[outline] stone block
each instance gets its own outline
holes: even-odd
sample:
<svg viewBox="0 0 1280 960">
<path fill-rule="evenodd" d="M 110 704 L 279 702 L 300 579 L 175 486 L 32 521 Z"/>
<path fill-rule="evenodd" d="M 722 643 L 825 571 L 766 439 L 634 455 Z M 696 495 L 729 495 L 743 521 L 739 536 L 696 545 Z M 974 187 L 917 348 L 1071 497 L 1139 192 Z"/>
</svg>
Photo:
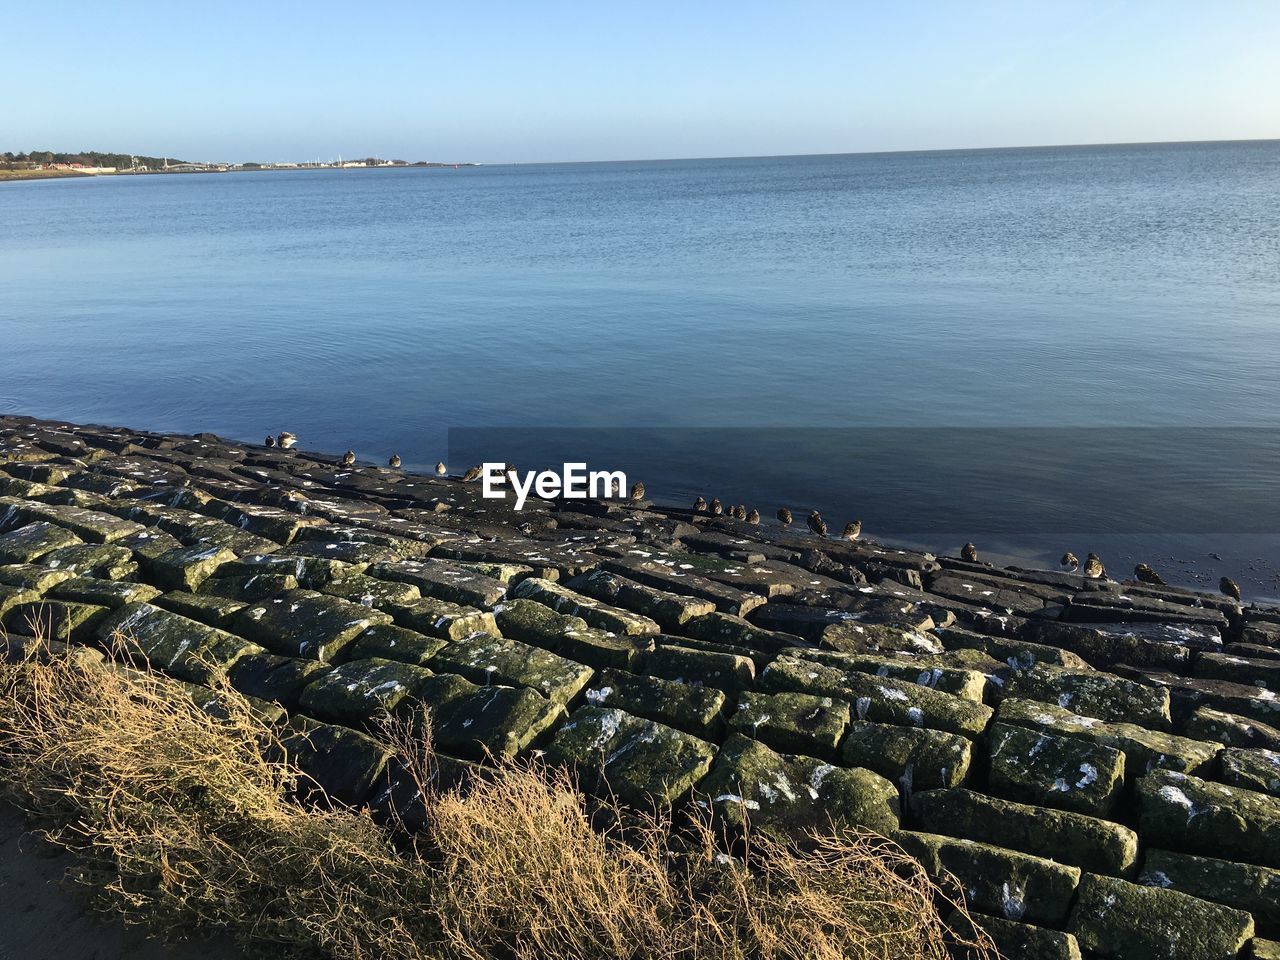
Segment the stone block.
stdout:
<svg viewBox="0 0 1280 960">
<path fill-rule="evenodd" d="M 1016 800 L 1104 817 L 1113 809 L 1123 786 L 1126 756 L 1120 751 L 1104 745 L 996 722 L 990 733 L 990 782 L 993 790 Z"/>
</svg>

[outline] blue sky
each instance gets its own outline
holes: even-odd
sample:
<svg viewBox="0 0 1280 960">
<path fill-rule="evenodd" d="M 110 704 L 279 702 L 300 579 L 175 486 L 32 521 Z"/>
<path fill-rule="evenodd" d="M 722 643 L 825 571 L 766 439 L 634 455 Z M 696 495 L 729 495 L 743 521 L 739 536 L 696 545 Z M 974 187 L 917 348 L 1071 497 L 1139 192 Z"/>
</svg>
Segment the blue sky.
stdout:
<svg viewBox="0 0 1280 960">
<path fill-rule="evenodd" d="M 469 2 L 282 0 L 97 4 L 54 0 L 8 5 L 0 22 L 0 54 L 9 78 L 0 108 L 0 149 L 107 149 L 205 159 L 276 161 L 338 155 L 497 162 L 782 154 L 1071 143 L 1280 137 L 1280 3 L 1275 0 L 968 0 L 869 0 L 566 2 Z"/>
</svg>

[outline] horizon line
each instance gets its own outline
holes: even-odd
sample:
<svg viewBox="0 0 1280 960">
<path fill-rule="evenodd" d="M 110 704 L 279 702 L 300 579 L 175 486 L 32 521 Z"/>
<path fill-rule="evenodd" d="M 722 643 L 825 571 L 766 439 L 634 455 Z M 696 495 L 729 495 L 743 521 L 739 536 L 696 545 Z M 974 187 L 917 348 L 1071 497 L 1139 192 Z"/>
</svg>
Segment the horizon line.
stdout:
<svg viewBox="0 0 1280 960">
<path fill-rule="evenodd" d="M 1078 143 L 1053 143 L 927 148 L 907 148 L 872 150 L 826 151 L 799 153 L 721 154 L 694 156 L 660 156 L 606 159 L 550 160 L 513 160 L 491 161 L 469 160 L 445 161 L 423 159 L 405 162 L 411 165 L 415 163 L 467 164 L 485 166 L 511 166 L 675 162 L 722 160 L 752 160 L 821 157 L 962 153 L 1049 149 L 1188 145 L 1280 142 L 1280 136 L 1270 137 L 1248 137 L 1217 139 L 1188 139 L 1137 141 L 1102 141 Z M 312 160 L 256 161 L 205 160 L 179 160 L 186 163 L 228 164 L 259 163 L 316 163 Z M 176 156 L 172 154 L 153 154 L 135 151 L 89 150 L 93 153 L 117 153 L 138 156 Z M 47 150 L 52 153 L 79 153 L 85 151 L 63 150 Z M 378 157 L 377 153 L 358 153 L 351 156 Z M 33 149 L 20 152 L 38 152 Z"/>
</svg>

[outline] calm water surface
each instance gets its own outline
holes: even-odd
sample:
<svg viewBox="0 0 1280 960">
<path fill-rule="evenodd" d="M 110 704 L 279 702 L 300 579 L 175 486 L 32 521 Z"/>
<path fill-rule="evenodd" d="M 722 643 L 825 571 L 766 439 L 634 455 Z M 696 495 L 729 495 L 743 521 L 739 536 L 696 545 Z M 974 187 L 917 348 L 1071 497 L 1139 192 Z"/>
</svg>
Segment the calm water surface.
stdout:
<svg viewBox="0 0 1280 960">
<path fill-rule="evenodd" d="M 699 493 L 751 500 L 769 514 L 776 502 L 819 506 L 828 514 L 926 531 L 946 527 L 930 502 L 913 518 L 911 488 L 893 490 L 893 451 L 879 450 L 873 491 L 831 428 L 1280 426 L 1280 142 L 1267 142 L 497 167 L 279 172 L 49 181 L 0 185 L 0 410 L 159 429 L 209 430 L 249 441 L 289 428 L 309 447 L 428 465 L 444 454 L 448 427 L 724 427 L 707 462 L 675 455 L 646 481 L 657 499 L 681 500 Z M 758 475 L 741 475 L 760 427 L 799 430 L 793 447 L 769 450 Z M 1225 482 L 1267 483 L 1274 475 L 1245 455 L 1218 462 Z M 997 484 L 962 491 L 966 510 L 999 514 L 1009 491 Z M 1235 562 L 1272 564 L 1280 550 L 1234 538 Z M 1003 532 L 1010 555 L 1045 557 L 1057 546 Z M 1183 542 L 1151 539 L 1184 531 L 1176 515 L 1143 543 L 1174 557 Z M 1125 477 L 1126 466 L 1082 462 L 1075 469 Z M 1133 479 L 1134 497 L 1159 484 L 1159 471 Z M 1019 446 L 1012 440 L 981 455 L 1016 460 Z M 929 464 L 903 463 L 917 487 Z M 1057 478 L 1063 501 L 1073 497 L 1071 475 Z M 548 448 L 547 460 L 588 455 Z"/>
</svg>

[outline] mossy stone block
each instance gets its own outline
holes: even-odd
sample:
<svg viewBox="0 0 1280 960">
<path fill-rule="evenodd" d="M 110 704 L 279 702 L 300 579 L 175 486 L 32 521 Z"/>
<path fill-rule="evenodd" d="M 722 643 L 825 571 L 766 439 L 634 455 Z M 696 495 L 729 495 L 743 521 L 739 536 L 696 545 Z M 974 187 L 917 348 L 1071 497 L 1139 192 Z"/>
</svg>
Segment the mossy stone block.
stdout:
<svg viewBox="0 0 1280 960">
<path fill-rule="evenodd" d="M 852 703 L 856 719 L 908 726 L 924 727 L 976 737 L 985 730 L 993 712 L 990 707 L 912 683 L 846 670 L 798 658 L 780 657 L 763 671 L 757 688 L 769 692 L 796 691 L 831 696 Z"/>
<path fill-rule="evenodd" d="M 1229 858 L 1240 862 L 1280 868 L 1280 797 L 1211 782 L 1170 771 L 1158 771 L 1138 781 L 1137 794 L 1140 813 L 1139 830 L 1145 842 L 1190 853 Z"/>
<path fill-rule="evenodd" d="M 1263 932 L 1273 936 L 1280 933 L 1280 870 L 1248 864 L 1163 850 L 1148 850 L 1139 881 L 1145 885 L 1167 888 L 1249 912 Z"/>
<path fill-rule="evenodd" d="M 549 763 L 575 767 L 585 790 L 605 796 L 614 796 L 623 803 L 666 805 L 689 791 L 706 773 L 717 750 L 712 744 L 675 729 L 630 715 L 620 710 L 586 705 L 576 710 L 550 741 L 545 756 Z"/>
<path fill-rule="evenodd" d="M 394 604 L 387 608 L 397 624 L 427 635 L 447 640 L 457 640 L 476 633 L 498 634 L 498 628 L 493 613 L 433 598 L 426 597 L 403 604 Z"/>
<path fill-rule="evenodd" d="M 393 624 L 379 624 L 367 628 L 348 649 L 347 654 L 350 659 L 378 658 L 396 661 L 422 667 L 437 653 L 447 645 L 448 641 L 435 637 L 431 637 Z"/>
<path fill-rule="evenodd" d="M 723 818 L 734 824 L 799 836 L 813 829 L 828 830 L 834 825 L 841 827 L 861 827 L 884 834 L 898 828 L 899 801 L 897 789 L 886 779 L 868 770 L 843 768 L 809 757 L 780 753 L 737 732 L 726 740 L 699 790 Z"/>
<path fill-rule="evenodd" d="M 1254 932 L 1254 921 L 1249 914 L 1165 889 L 1138 885 L 1114 878 L 1085 873 L 1066 930 L 1075 935 L 1082 947 L 1101 957 L 1117 960 L 1234 960 Z"/>
<path fill-rule="evenodd" d="M 392 622 L 389 614 L 313 591 L 296 590 L 247 607 L 236 614 L 232 624 L 236 631 L 277 653 L 332 662 L 359 634 L 372 625 Z"/>
<path fill-rule="evenodd" d="M 855 721 L 851 724 L 841 752 L 842 761 L 845 765 L 864 767 L 891 779 L 909 796 L 914 790 L 957 786 L 965 781 L 972 758 L 972 745 L 970 740 L 958 734 L 928 729 Z"/>
<path fill-rule="evenodd" d="M 1020 801 L 1105 817 L 1114 807 L 1124 783 L 1125 755 L 1120 751 L 1104 745 L 1001 723 L 996 723 L 990 733 L 990 784 L 995 791 Z"/>
<path fill-rule="evenodd" d="M 0 564 L 30 563 L 57 549 L 82 544 L 80 537 L 63 527 L 44 521 L 35 521 L 0 536 Z"/>
<path fill-rule="evenodd" d="M 729 724 L 735 731 L 784 753 L 794 753 L 830 760 L 835 760 L 838 745 L 850 723 L 851 709 L 848 703 L 830 697 L 792 692 L 769 694 L 746 691 L 740 696 L 737 709 L 729 716 Z M 869 766 L 862 762 L 853 766 Z"/>
<path fill-rule="evenodd" d="M 395 712 L 402 702 L 415 700 L 419 689 L 431 675 L 429 671 L 406 663 L 381 659 L 350 660 L 318 676 L 302 690 L 298 701 L 302 711 L 319 719 L 358 727 Z"/>
<path fill-rule="evenodd" d="M 300 694 L 312 682 L 333 669 L 330 665 L 315 660 L 287 657 L 263 652 L 239 658 L 229 670 L 228 680 L 235 689 L 248 696 L 279 703 L 291 711 L 296 709 Z"/>
<path fill-rule="evenodd" d="M 589 626 L 619 635 L 639 635 L 659 633 L 661 628 L 655 620 L 643 614 L 613 606 L 608 603 L 543 578 L 532 577 L 521 581 L 512 590 L 512 597 L 538 602 L 561 614 L 581 619 Z"/>
<path fill-rule="evenodd" d="M 591 705 L 620 709 L 632 715 L 676 728 L 704 739 L 711 739 L 719 733 L 722 720 L 721 713 L 727 699 L 725 693 L 717 688 L 690 684 L 616 670 L 603 670 L 585 692 L 585 699 Z"/>
<path fill-rule="evenodd" d="M 500 684 L 530 688 L 558 703 L 566 704 L 590 682 L 594 672 L 591 668 L 537 647 L 518 641 L 486 634 L 476 634 L 450 643 L 435 656 L 432 666 L 435 671 L 456 673 L 480 684 Z"/>
<path fill-rule="evenodd" d="M 940 789 L 917 792 L 910 800 L 915 822 L 928 832 L 995 844 L 1096 872 L 1123 875 L 1128 874 L 1136 866 L 1139 848 L 1138 837 L 1134 831 L 1119 824 L 1077 813 L 1019 803 L 992 797 L 966 789 Z"/>
<path fill-rule="evenodd" d="M 953 875 L 963 887 L 969 906 L 982 913 L 1009 920 L 1059 927 L 1066 918 L 1081 877 L 1080 868 L 988 844 L 925 833 L 901 831 L 892 838 L 920 861 L 931 876 L 938 877 L 946 873 Z"/>
</svg>

